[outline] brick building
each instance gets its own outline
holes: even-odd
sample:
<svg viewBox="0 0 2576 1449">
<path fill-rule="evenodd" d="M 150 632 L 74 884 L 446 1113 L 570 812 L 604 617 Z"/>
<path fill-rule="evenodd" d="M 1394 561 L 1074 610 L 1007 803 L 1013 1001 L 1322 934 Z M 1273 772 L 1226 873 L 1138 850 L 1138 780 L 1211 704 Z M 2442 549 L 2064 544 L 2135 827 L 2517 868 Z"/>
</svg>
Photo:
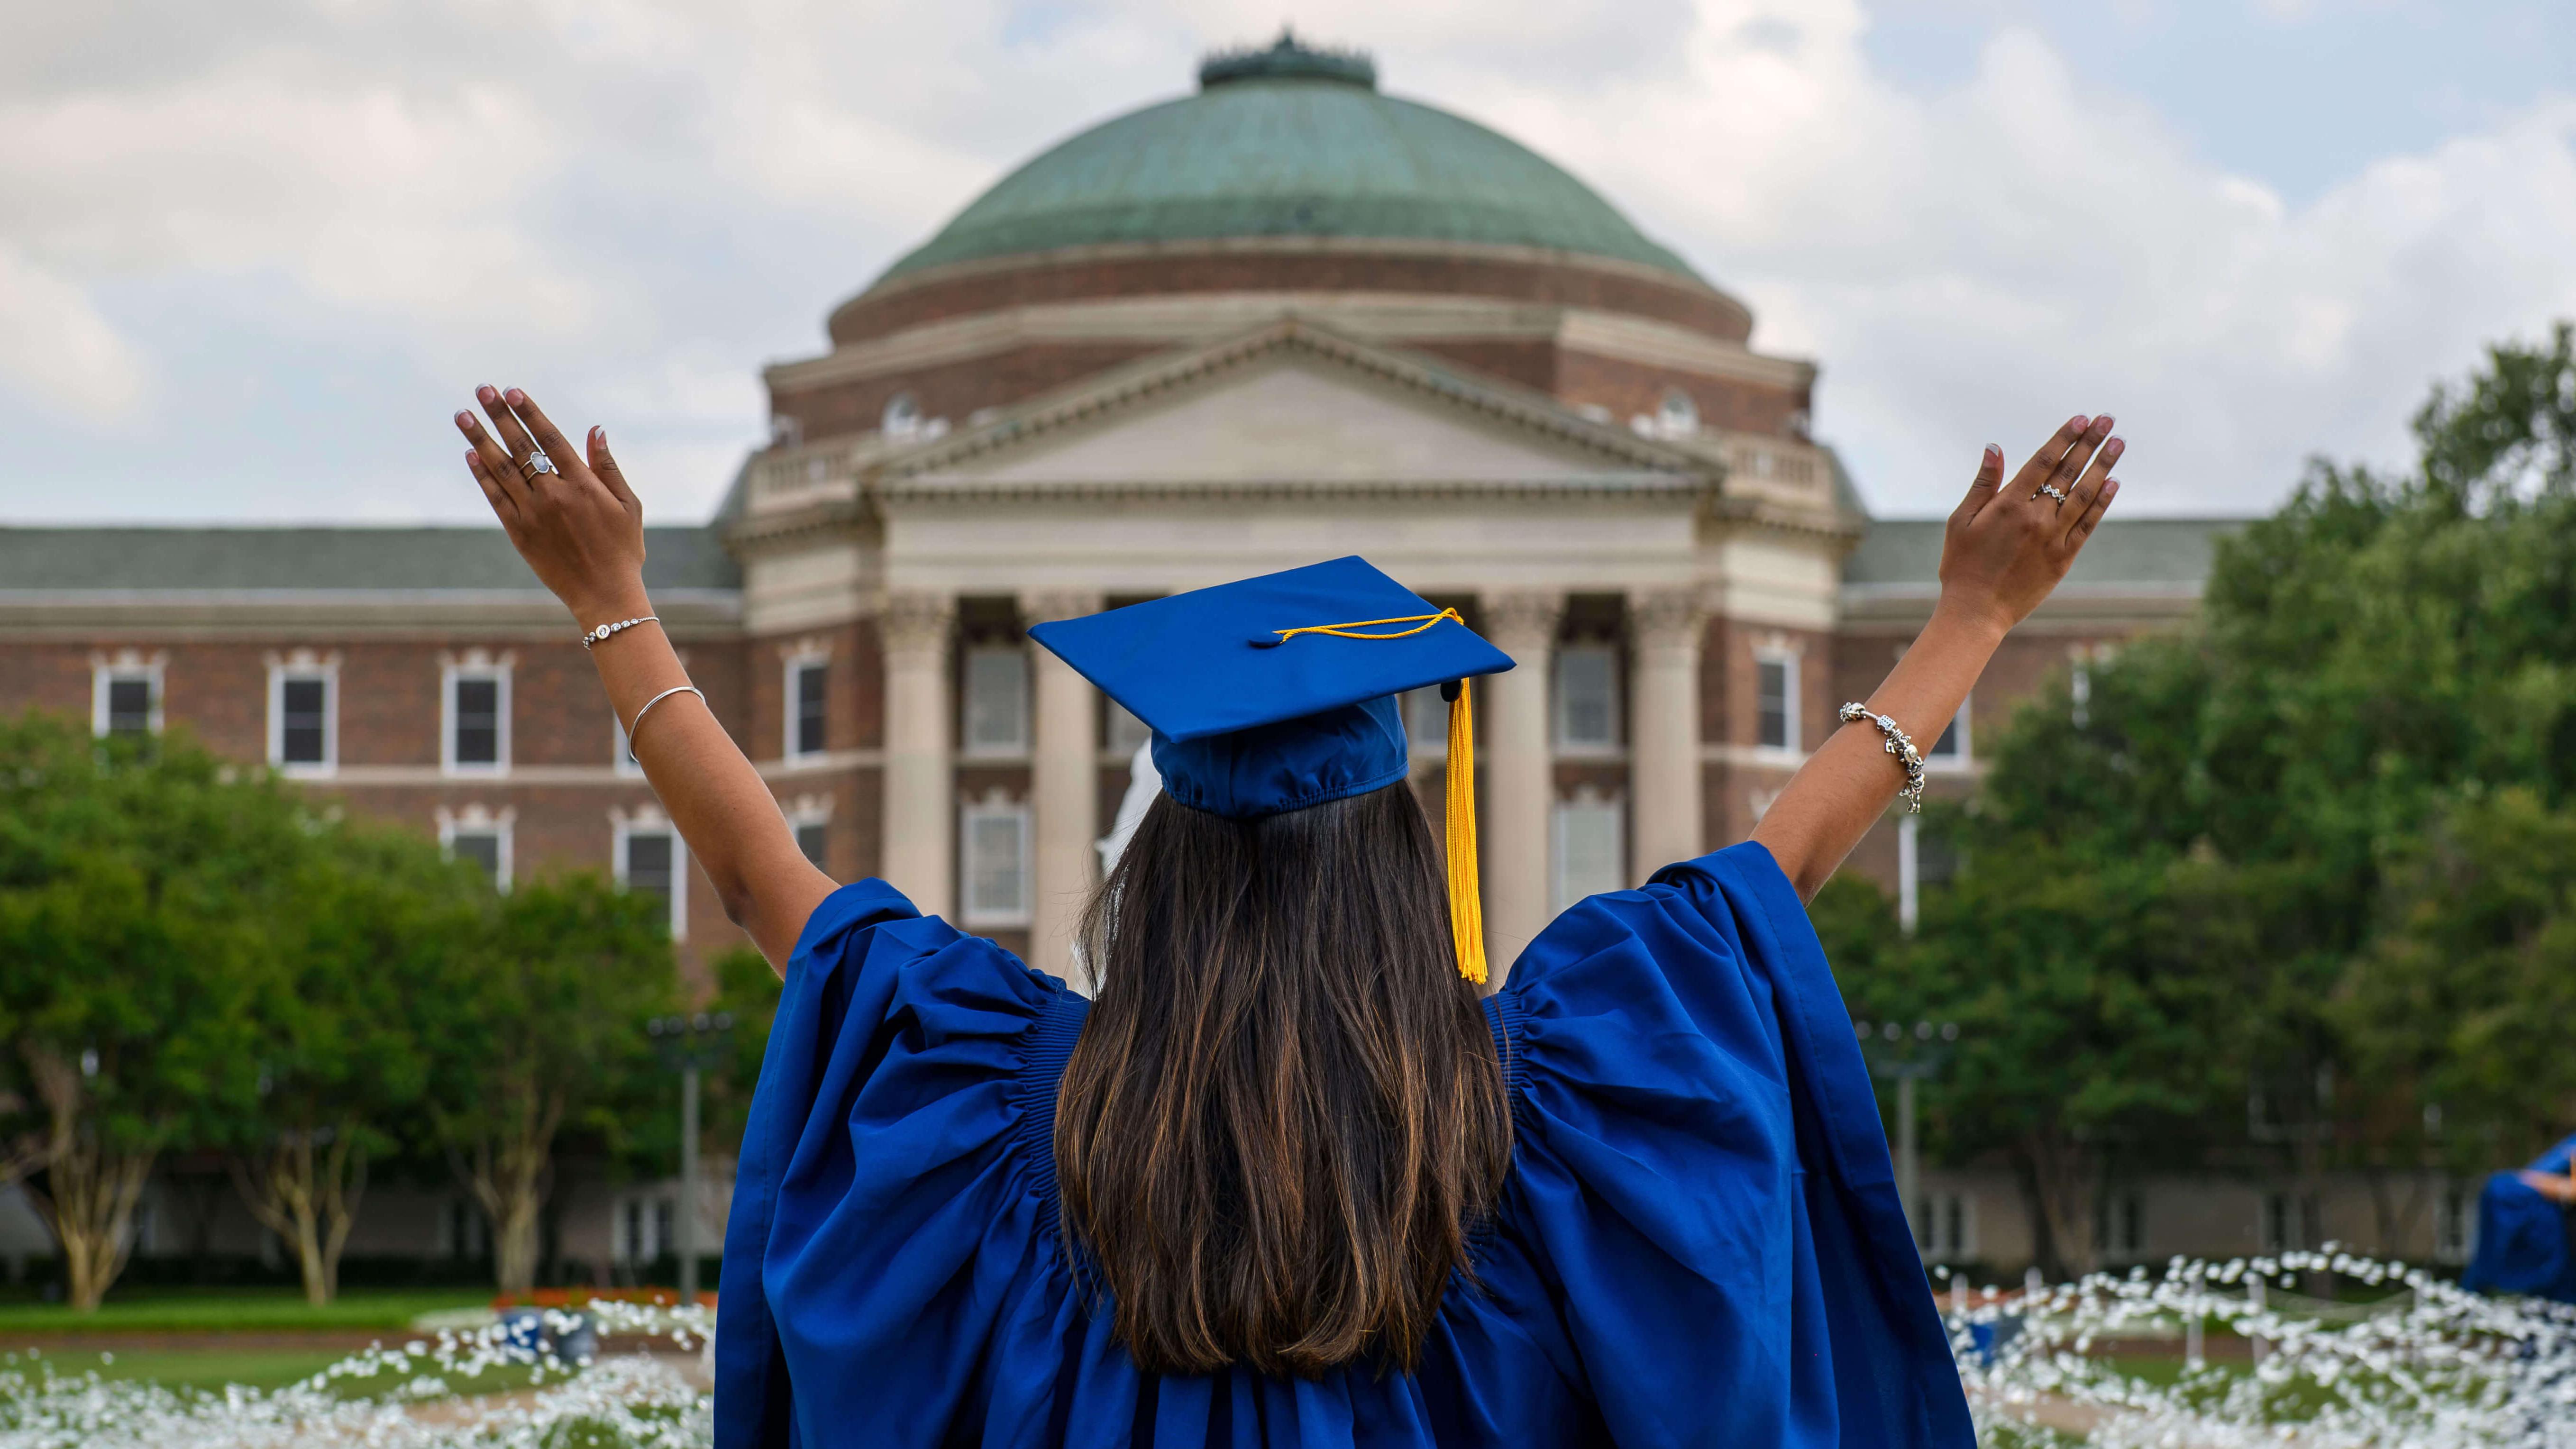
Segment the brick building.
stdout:
<svg viewBox="0 0 2576 1449">
<path fill-rule="evenodd" d="M 1019 168 L 828 317 L 828 350 L 767 369 L 774 425 L 712 521 L 652 529 L 647 583 L 697 683 L 772 786 L 810 855 L 838 879 L 877 874 L 1058 973 L 1141 727 L 1023 636 L 1028 623 L 1357 551 L 1467 619 L 1521 662 L 1479 695 L 1487 928 L 1503 961 L 1563 903 L 1744 834 L 1849 698 L 1864 697 L 1932 608 L 1940 523 L 1872 519 L 1814 424 L 1815 364 L 1752 349 L 1750 312 L 1552 163 L 1466 119 L 1381 94 L 1366 60 L 1282 43 L 1209 60 L 1196 92 L 1087 129 Z M 667 895 L 687 962 L 740 939 L 623 753 L 614 718 L 562 611 L 489 529 L 0 529 L 0 706 L 84 713 L 99 731 L 187 726 L 224 753 L 269 764 L 358 810 L 412 824 L 509 879 L 573 864 Z M 2193 609 L 2218 520 L 2110 522 L 2059 594 L 2013 637 L 1934 755 L 1942 790 L 1964 790 L 1978 771 L 1977 728 L 2063 670 Z M 671 1189 L 573 1184 L 563 1252 L 596 1265 L 652 1255 Z M 1933 1250 L 2003 1261 L 2029 1251 L 2008 1181 L 1944 1189 L 1986 1202 L 1987 1242 Z M 372 1201 L 354 1251 L 395 1251 L 455 1212 Z M 1920 867 L 1907 825 L 1891 814 L 1854 863 L 1907 895 Z M 1436 807 L 1444 735 L 1416 728 L 1417 782 Z"/>
</svg>

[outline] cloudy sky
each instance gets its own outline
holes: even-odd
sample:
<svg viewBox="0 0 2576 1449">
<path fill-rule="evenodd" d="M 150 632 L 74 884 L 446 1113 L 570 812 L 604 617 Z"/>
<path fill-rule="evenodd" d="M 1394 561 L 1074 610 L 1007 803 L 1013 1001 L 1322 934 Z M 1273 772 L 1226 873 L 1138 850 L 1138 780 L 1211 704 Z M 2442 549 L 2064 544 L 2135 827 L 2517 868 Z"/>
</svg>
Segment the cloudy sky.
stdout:
<svg viewBox="0 0 2576 1449">
<path fill-rule="evenodd" d="M 759 365 L 821 350 L 821 317 L 1017 161 L 1100 118 L 1184 91 L 1201 50 L 1299 31 L 1374 51 L 1386 89 L 1488 122 L 1572 168 L 1758 312 L 1757 345 L 1822 363 L 1816 419 L 1886 514 L 1944 508 L 1989 437 L 2018 447 L 2073 411 L 2114 410 L 2132 441 L 2125 510 L 2247 512 L 2278 501 L 2310 453 L 2402 462 L 2406 419 L 2432 381 L 2470 366 L 2482 344 L 2576 313 L 2576 46 L 2561 0 L 1617 0 L 939 0 L 474 0 L 439 6 L 359 0 L 19 6 L 0 78 L 0 521 L 475 521 L 482 512 L 445 419 L 479 380 L 530 387 L 566 422 L 603 421 L 661 518 L 702 518 L 764 427 Z"/>
</svg>

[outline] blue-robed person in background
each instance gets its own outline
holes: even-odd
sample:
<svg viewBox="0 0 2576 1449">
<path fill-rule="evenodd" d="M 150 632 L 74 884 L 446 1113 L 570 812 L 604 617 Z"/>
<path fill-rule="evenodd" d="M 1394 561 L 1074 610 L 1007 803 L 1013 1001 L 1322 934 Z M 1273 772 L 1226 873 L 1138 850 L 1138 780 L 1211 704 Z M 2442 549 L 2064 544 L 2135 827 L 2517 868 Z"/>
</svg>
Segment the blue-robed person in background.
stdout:
<svg viewBox="0 0 2576 1449">
<path fill-rule="evenodd" d="M 534 572 L 570 607 L 647 776 L 728 909 L 786 980 L 739 1160 L 720 1291 L 715 1418 L 720 1447 L 1231 1446 L 1968 1446 L 1973 1436 L 1955 1367 L 1895 1191 L 1870 1083 L 1804 905 L 1902 786 L 1920 802 L 1919 752 L 1955 714 L 2003 635 L 2055 588 L 2115 494 L 2110 418 L 2075 417 L 2012 476 L 1991 447 L 1946 532 L 1935 616 L 1866 705 L 1854 702 L 1745 841 L 1573 906 L 1529 944 L 1489 995 L 1476 874 L 1471 680 L 1513 665 L 1449 611 L 1350 557 L 1034 628 L 1031 635 L 1148 724 L 1162 787 L 1094 897 L 1080 944 L 1099 985 L 1092 1001 L 871 880 L 840 888 L 804 860 L 767 786 L 693 690 L 641 587 L 641 508 L 596 429 L 577 450 L 522 392 L 485 389 L 459 421 L 476 481 Z M 1397 694 L 1438 684 L 1452 697 L 1443 844 L 1415 799 Z"/>
<path fill-rule="evenodd" d="M 2576 1135 L 2559 1142 L 2522 1170 L 2492 1173 L 2480 1196 L 2475 1253 L 2461 1280 L 2471 1290 L 2511 1292 L 2576 1304 L 2576 1247 L 2570 1244 L 2570 1208 L 2576 1204 Z"/>
</svg>

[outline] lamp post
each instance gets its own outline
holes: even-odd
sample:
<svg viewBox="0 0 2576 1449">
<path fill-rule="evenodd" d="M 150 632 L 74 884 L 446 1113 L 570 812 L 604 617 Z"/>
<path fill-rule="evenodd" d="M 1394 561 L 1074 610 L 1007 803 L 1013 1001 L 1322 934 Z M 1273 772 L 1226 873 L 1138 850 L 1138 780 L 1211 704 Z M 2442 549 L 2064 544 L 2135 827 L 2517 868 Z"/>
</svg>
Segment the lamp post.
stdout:
<svg viewBox="0 0 2576 1449">
<path fill-rule="evenodd" d="M 1897 1082 L 1897 1187 L 1910 1225 L 1919 1209 L 1919 1136 L 1917 1112 L 1917 1083 L 1936 1075 L 1949 1058 L 1960 1031 L 1955 1022 L 1916 1021 L 1909 1029 L 1903 1022 L 1854 1020 L 1854 1031 L 1873 1074 Z M 1923 1242 L 1923 1234 L 1917 1229 L 1916 1242 Z"/>
<path fill-rule="evenodd" d="M 680 1157 L 681 1199 L 674 1217 L 680 1295 L 683 1306 L 696 1303 L 698 1268 L 697 1227 L 698 1208 L 700 1087 L 701 1069 L 718 1063 L 729 1046 L 733 1022 L 729 1013 L 701 1013 L 653 1018 L 646 1028 L 666 1069 L 679 1071 L 682 1088 Z"/>
</svg>

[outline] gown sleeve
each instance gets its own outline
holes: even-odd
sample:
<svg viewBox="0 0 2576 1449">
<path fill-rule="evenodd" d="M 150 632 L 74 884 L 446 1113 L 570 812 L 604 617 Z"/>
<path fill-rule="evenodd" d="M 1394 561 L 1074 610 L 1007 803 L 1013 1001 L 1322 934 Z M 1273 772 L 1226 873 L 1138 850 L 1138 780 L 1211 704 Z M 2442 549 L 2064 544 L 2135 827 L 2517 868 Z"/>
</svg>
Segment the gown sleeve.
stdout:
<svg viewBox="0 0 2576 1449">
<path fill-rule="evenodd" d="M 970 1410 L 978 1360 L 1019 1280 L 1037 1269 L 1039 1224 L 1016 1139 L 1024 1115 L 1018 1078 L 1026 1043 L 1067 993 L 995 945 L 921 914 L 891 885 L 875 879 L 840 888 L 814 911 L 791 957 L 743 1140 L 719 1286 L 715 1413 L 718 1449 L 771 1449 L 798 1444 L 938 1442 L 942 1426 Z"/>
<path fill-rule="evenodd" d="M 1967 1446 L 1974 1440 L 1954 1360 L 1897 1197 L 1876 1101 L 1847 1016 L 1803 906 L 1765 847 L 1749 843 L 1662 870 L 1644 889 L 1593 897 L 1563 914 L 1523 953 L 1496 1004 L 1515 1100 L 1516 1168 L 1497 1219 L 1514 1246 L 1512 1276 L 1531 1275 L 1554 1312 L 1547 1336 L 1567 1375 L 1587 1384 L 1608 1439 L 1624 1447 L 1713 1444 Z"/>
<path fill-rule="evenodd" d="M 2569 1210 L 2521 1180 L 2515 1171 L 2492 1173 L 2481 1191 L 2474 1256 L 2462 1274 L 2464 1289 L 2529 1294 L 2562 1302 L 2576 1302 L 2576 1253 L 2571 1253 Z M 2576 1136 L 2561 1142 L 2528 1165 L 2528 1170 L 2565 1175 L 2576 1152 Z"/>
</svg>

